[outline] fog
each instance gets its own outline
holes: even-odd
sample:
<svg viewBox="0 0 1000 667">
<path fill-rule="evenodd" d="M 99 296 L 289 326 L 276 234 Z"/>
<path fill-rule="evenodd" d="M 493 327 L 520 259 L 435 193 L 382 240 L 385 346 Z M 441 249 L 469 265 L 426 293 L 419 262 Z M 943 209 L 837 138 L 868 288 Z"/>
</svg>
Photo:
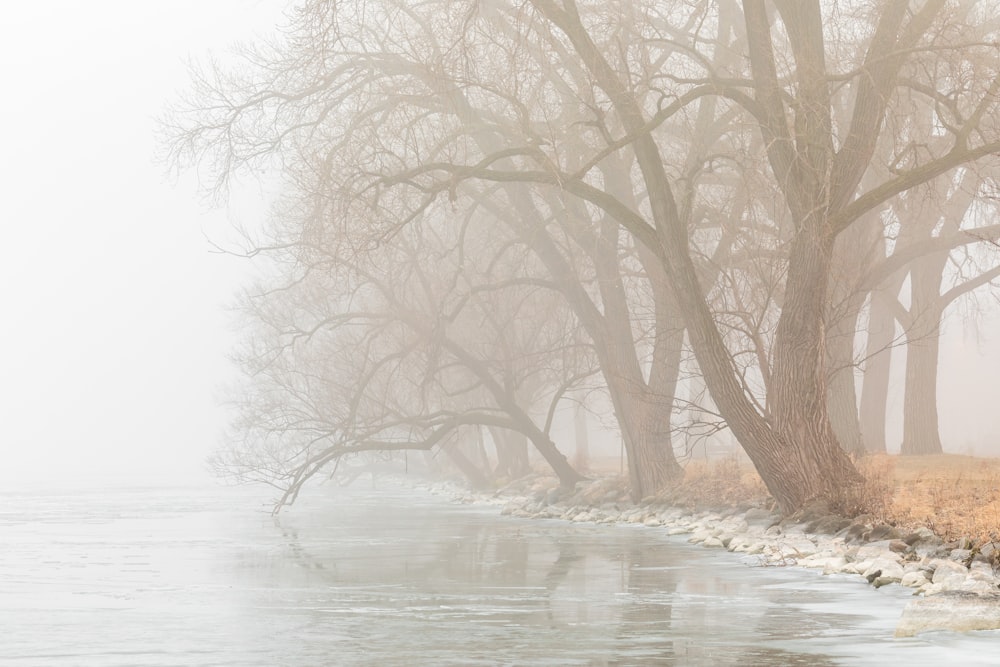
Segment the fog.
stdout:
<svg viewBox="0 0 1000 667">
<path fill-rule="evenodd" d="M 4 235 L 0 276 L 2 374 L 0 479 L 7 483 L 114 477 L 137 479 L 203 476 L 203 460 L 225 422 L 217 391 L 231 373 L 225 357 L 233 341 L 224 309 L 246 268 L 239 261 L 212 253 L 208 239 L 225 240 L 234 216 L 251 220 L 257 215 L 252 188 L 238 198 L 234 212 L 212 208 L 199 197 L 193 176 L 173 183 L 156 161 L 155 119 L 188 83 L 187 61 L 208 56 L 273 25 L 278 16 L 268 3 L 224 1 L 214 2 L 136 3 L 121 0 L 92 3 L 67 2 L 19 3 L 7 9 L 0 46 L 6 92 L 0 116 L 5 135 L 0 206 Z"/>
<path fill-rule="evenodd" d="M 1000 365 L 999 216 L 1000 76 L 996 3 L 951 13 L 952 3 L 683 3 L 328 1 L 57 2 L 12 4 L 0 32 L 3 68 L 0 326 L 0 662 L 37 665 L 592 664 L 975 664 L 994 649 L 1000 625 L 1000 463 L 945 454 L 1000 455 L 996 378 Z M 254 485 L 210 484 L 213 469 Z"/>
<path fill-rule="evenodd" d="M 203 478 L 203 462 L 227 419 L 218 390 L 234 374 L 225 356 L 235 341 L 224 307 L 247 272 L 246 262 L 212 252 L 209 239 L 224 240 L 233 221 L 253 224 L 264 208 L 253 186 L 238 191 L 230 207 L 213 207 L 200 196 L 195 174 L 171 181 L 153 157 L 158 148 L 154 134 L 155 119 L 189 84 L 187 62 L 225 53 L 232 44 L 270 31 L 281 14 L 276 4 L 227 1 L 152 4 L 117 1 L 95 3 L 20 3 L 8 11 L 0 42 L 8 101 L 0 110 L 0 121 L 8 131 L 2 166 L 4 239 L 0 281 L 5 325 L 0 332 L 3 349 L 1 414 L 4 430 L 0 476 L 5 482 L 63 481 L 80 478 Z M 1000 368 L 996 342 L 1000 319 L 986 316 L 980 335 L 953 318 L 946 327 L 940 375 L 941 431 L 946 450 L 996 454 L 1000 417 L 993 408 L 994 373 Z M 890 393 L 889 447 L 899 446 L 900 391 Z"/>
</svg>

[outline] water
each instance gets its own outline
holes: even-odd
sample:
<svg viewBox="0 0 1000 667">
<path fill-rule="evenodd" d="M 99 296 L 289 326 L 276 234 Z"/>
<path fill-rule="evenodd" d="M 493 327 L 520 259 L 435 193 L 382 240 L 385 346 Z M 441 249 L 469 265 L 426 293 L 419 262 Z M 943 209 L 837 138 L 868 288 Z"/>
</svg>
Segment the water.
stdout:
<svg viewBox="0 0 1000 667">
<path fill-rule="evenodd" d="M 339 491 L 325 489 L 275 519 L 257 494 L 233 489 L 164 489 L 0 494 L 0 665 L 134 666 L 197 665 L 881 665 L 1000 664 L 1000 633 L 931 634 L 908 640 L 893 640 L 893 629 L 910 592 L 893 586 L 876 591 L 856 580 L 790 568 L 767 568 L 725 552 L 692 547 L 657 530 L 502 518 L 495 509 L 461 506 L 417 492 L 391 489 Z"/>
</svg>

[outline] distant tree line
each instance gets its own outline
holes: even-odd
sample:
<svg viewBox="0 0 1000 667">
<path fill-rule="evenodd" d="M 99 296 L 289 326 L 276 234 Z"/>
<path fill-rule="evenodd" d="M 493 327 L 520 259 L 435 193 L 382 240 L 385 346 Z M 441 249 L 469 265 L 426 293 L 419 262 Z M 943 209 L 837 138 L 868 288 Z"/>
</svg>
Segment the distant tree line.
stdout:
<svg viewBox="0 0 1000 667">
<path fill-rule="evenodd" d="M 612 407 L 625 445 L 632 494 L 638 499 L 668 488 L 681 478 L 684 442 L 724 426 L 732 432 L 784 512 L 821 497 L 835 502 L 861 480 L 853 461 L 865 452 L 884 451 L 890 350 L 906 345 L 903 454 L 940 453 L 936 392 L 940 326 L 948 305 L 998 278 L 997 159 L 1000 143 L 1000 9 L 996 3 L 946 0 L 651 0 L 307 1 L 294 4 L 274 39 L 245 47 L 236 65 L 208 65 L 194 73 L 193 89 L 164 122 L 172 162 L 197 169 L 220 194 L 236 176 L 266 168 L 281 175 L 281 193 L 263 235 L 248 237 L 245 252 L 265 258 L 260 279 L 241 297 L 247 332 L 236 356 L 245 373 L 230 437 L 216 459 L 222 471 L 278 485 L 290 502 L 307 480 L 359 452 L 440 451 L 476 482 L 523 473 L 531 446 L 567 487 L 583 478 L 551 438 L 557 406 L 600 393 Z M 495 462 L 481 456 L 484 437 L 494 444 Z"/>
</svg>

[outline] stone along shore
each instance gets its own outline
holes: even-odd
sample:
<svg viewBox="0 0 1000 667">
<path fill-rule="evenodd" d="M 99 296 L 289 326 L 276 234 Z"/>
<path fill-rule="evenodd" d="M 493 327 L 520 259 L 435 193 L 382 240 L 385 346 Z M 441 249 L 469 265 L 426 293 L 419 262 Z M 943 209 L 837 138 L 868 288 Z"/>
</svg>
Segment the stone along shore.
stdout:
<svg viewBox="0 0 1000 667">
<path fill-rule="evenodd" d="M 613 524 L 636 524 L 663 530 L 670 536 L 687 536 L 688 542 L 757 558 L 762 566 L 795 566 L 820 569 L 826 574 L 860 575 L 876 588 L 892 584 L 910 587 L 918 597 L 906 607 L 896 635 L 907 636 L 931 629 L 980 630 L 1000 628 L 1000 578 L 994 566 L 999 556 L 992 544 L 975 547 L 966 540 L 947 543 L 925 527 L 907 531 L 881 523 L 866 515 L 850 518 L 841 517 L 814 507 L 785 518 L 762 508 L 689 509 L 650 499 L 637 505 L 628 500 L 618 479 L 598 479 L 567 492 L 552 488 L 552 481 L 546 478 L 530 478 L 512 483 L 494 495 L 471 494 L 445 485 L 433 485 L 431 491 L 448 494 L 463 502 L 484 502 L 502 506 L 501 514 L 515 517 Z"/>
</svg>

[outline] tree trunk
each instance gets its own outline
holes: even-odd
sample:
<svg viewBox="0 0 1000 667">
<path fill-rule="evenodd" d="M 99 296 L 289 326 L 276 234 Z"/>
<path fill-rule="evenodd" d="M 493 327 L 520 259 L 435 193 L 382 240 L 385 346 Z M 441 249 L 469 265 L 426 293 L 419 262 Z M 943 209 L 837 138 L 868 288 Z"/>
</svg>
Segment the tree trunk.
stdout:
<svg viewBox="0 0 1000 667">
<path fill-rule="evenodd" d="M 906 333 L 907 339 L 907 355 L 904 390 L 903 440 L 900 454 L 907 455 L 939 454 L 943 451 L 939 431 L 937 405 L 937 379 L 941 320 L 940 287 L 942 272 L 947 259 L 947 253 L 939 253 L 914 262 L 910 274 L 911 299 Z"/>
<path fill-rule="evenodd" d="M 865 451 L 861 434 L 855 382 L 854 344 L 856 326 L 863 297 L 852 295 L 848 300 L 847 312 L 841 314 L 830 328 L 827 340 L 828 390 L 827 404 L 831 423 L 836 438 L 845 451 L 854 456 L 862 455 Z"/>
<path fill-rule="evenodd" d="M 905 381 L 903 439 L 901 447 L 901 455 L 913 455 L 939 454 L 943 451 L 939 431 L 936 389 L 939 345 L 938 327 L 926 336 L 912 339 L 908 342 Z"/>
<path fill-rule="evenodd" d="M 861 432 L 866 451 L 872 453 L 883 453 L 887 452 L 886 439 L 887 407 L 893 343 L 895 339 L 895 319 L 888 304 L 888 299 L 895 299 L 895 292 L 891 295 L 880 290 L 872 293 L 869 309 L 869 319 L 860 411 Z M 900 285 L 896 284 L 896 293 Z"/>
<path fill-rule="evenodd" d="M 624 341 L 619 341 L 617 353 L 614 358 L 605 357 L 601 362 L 618 422 L 621 428 L 627 457 L 631 498 L 636 502 L 659 492 L 683 476 L 683 471 L 674 455 L 671 437 L 671 422 L 674 392 L 664 388 L 662 393 L 652 391 L 642 379 L 638 367 L 629 367 L 636 363 L 634 343 L 627 347 Z M 671 373 L 676 385 L 683 331 L 671 343 L 677 346 L 678 368 L 651 369 L 651 373 Z M 606 355 L 606 350 L 598 349 L 598 355 Z"/>
<path fill-rule="evenodd" d="M 445 446 L 443 449 L 447 456 L 467 479 L 473 488 L 481 490 L 488 489 L 491 485 L 490 481 L 484 473 L 462 452 L 460 446 Z"/>
<path fill-rule="evenodd" d="M 495 475 L 509 479 L 516 479 L 530 473 L 527 452 L 527 438 L 523 434 L 495 427 L 490 427 L 490 434 L 493 441 L 497 456 L 497 463 Z"/>
<path fill-rule="evenodd" d="M 773 480 L 765 482 L 782 488 L 781 495 L 814 496 L 837 496 L 844 484 L 859 481 L 858 473 L 838 442 L 829 419 L 827 407 L 826 348 L 826 315 L 828 286 L 833 240 L 821 233 L 817 220 L 799 229 L 791 244 L 785 294 L 774 343 L 770 408 L 778 434 L 788 443 L 787 462 L 772 472 Z M 794 477 L 806 478 L 799 481 L 783 479 L 791 472 L 788 468 L 794 468 Z M 787 488 L 790 484 L 804 484 L 804 491 Z"/>
<path fill-rule="evenodd" d="M 535 448 L 552 468 L 559 480 L 561 488 L 572 489 L 577 483 L 586 479 L 570 465 L 566 457 L 558 449 L 550 438 L 538 429 L 534 429 L 528 436 Z"/>
<path fill-rule="evenodd" d="M 783 511 L 793 512 L 815 497 L 839 500 L 845 488 L 860 483 L 860 475 L 838 443 L 830 426 L 826 407 L 825 334 L 824 320 L 833 241 L 816 206 L 796 206 L 800 211 L 807 211 L 792 242 L 783 304 L 775 339 L 774 400 L 769 402 L 770 419 L 759 413 L 746 395 L 733 367 L 733 361 L 707 303 L 690 250 L 687 221 L 681 217 L 658 145 L 647 131 L 645 115 L 633 95 L 588 36 L 577 15 L 553 10 L 551 5 L 535 3 L 552 20 L 561 26 L 616 110 L 626 131 L 635 136 L 632 147 L 646 187 L 653 226 L 626 207 L 615 209 L 625 225 L 661 259 L 699 365 L 715 403 Z M 822 199 L 823 191 L 812 192 L 814 205 Z M 822 55 L 822 43 L 813 47 Z M 751 58 L 756 53 L 751 39 Z"/>
<path fill-rule="evenodd" d="M 586 474 L 589 470 L 590 449 L 589 446 L 589 436 L 586 411 L 583 402 L 578 402 L 574 407 L 574 424 L 575 440 L 574 465 L 575 469 L 581 473 Z"/>
</svg>

